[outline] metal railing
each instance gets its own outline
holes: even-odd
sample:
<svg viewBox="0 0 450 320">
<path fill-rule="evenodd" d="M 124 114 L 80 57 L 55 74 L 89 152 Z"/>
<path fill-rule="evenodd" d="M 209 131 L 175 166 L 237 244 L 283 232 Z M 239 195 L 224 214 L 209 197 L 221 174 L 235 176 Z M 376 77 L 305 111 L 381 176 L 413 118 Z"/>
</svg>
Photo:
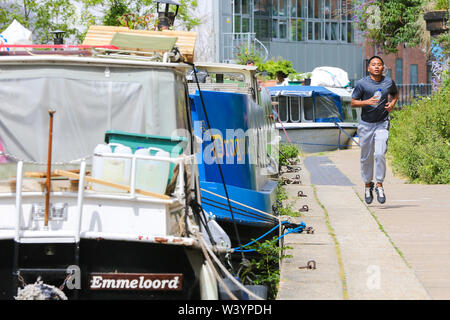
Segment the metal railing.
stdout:
<svg viewBox="0 0 450 320">
<path fill-rule="evenodd" d="M 129 196 L 125 197 L 120 195 L 102 195 L 102 192 L 96 192 L 100 197 L 117 200 L 137 200 L 136 179 L 136 174 L 137 160 L 150 160 L 168 162 L 179 166 L 179 172 L 175 187 L 175 190 L 169 200 L 165 200 L 149 197 L 150 201 L 170 203 L 177 202 L 184 206 L 184 189 L 185 185 L 184 176 L 184 165 L 187 164 L 191 166 L 191 172 L 193 172 L 193 156 L 182 156 L 175 158 L 151 156 L 131 154 L 100 153 L 94 156 L 109 158 L 114 158 L 131 159 L 130 185 Z M 84 200 L 86 194 L 85 189 L 85 185 L 87 173 L 86 166 L 86 160 L 83 159 L 80 164 L 79 180 L 77 198 L 77 213 L 75 230 L 71 232 L 69 231 L 61 231 L 50 230 L 44 226 L 44 231 L 39 231 L 33 230 L 31 235 L 34 237 L 67 237 L 74 238 L 76 243 L 80 241 L 81 229 L 81 220 L 83 213 Z M 15 219 L 14 238 L 16 242 L 20 242 L 22 238 L 26 238 L 26 230 L 21 230 L 22 205 L 23 195 L 22 188 L 24 173 L 23 167 L 24 161 L 19 161 L 17 165 L 16 177 L 17 175 L 15 201 Z M 121 235 L 114 235 L 115 239 L 119 239 Z M 28 193 L 28 195 L 37 195 L 34 193 Z"/>
<path fill-rule="evenodd" d="M 222 33 L 222 39 L 221 62 L 236 62 L 236 58 L 241 50 L 245 49 L 249 52 L 261 53 L 265 62 L 268 59 L 269 53 L 268 49 L 264 45 L 264 44 L 255 37 L 256 33 Z"/>
<path fill-rule="evenodd" d="M 432 91 L 432 84 L 426 84 L 420 83 L 422 84 L 397 84 L 399 94 L 399 98 L 396 106 L 402 106 L 406 105 L 411 104 L 414 99 L 431 95 Z"/>
</svg>

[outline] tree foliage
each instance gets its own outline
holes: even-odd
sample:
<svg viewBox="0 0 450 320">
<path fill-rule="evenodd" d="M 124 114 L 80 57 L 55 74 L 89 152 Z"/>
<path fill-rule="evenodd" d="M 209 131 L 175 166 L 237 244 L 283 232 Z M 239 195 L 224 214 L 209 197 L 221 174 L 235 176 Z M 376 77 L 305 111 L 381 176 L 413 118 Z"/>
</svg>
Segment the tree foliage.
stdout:
<svg viewBox="0 0 450 320">
<path fill-rule="evenodd" d="M 0 31 L 2 31 L 12 23 L 15 19 L 33 32 L 34 41 L 41 43 L 48 43 L 52 41 L 53 37 L 51 32 L 57 30 L 61 30 L 66 32 L 66 36 L 78 36 L 79 32 L 76 26 L 77 19 L 76 14 L 76 9 L 73 1 L 67 0 L 23 0 L 22 2 L 2 0 L 0 3 Z"/>
<path fill-rule="evenodd" d="M 367 1 L 359 0 L 354 0 L 354 14 L 353 18 L 357 25 L 357 27 L 370 42 L 380 47 L 386 53 L 396 53 L 398 45 L 405 44 L 411 47 L 419 45 L 421 37 L 422 29 L 419 25 L 420 18 L 423 14 L 424 0 L 386 0 L 380 1 L 371 0 Z"/>
<path fill-rule="evenodd" d="M 129 26 L 133 28 L 150 29 L 156 25 L 156 3 L 152 0 L 24 0 L 20 1 L 10 0 L 0 0 L 0 32 L 12 23 L 14 18 L 33 32 L 33 42 L 38 43 L 50 43 L 53 39 L 51 32 L 57 30 L 65 31 L 65 38 L 72 42 L 81 42 L 89 26 L 93 24 L 114 26 L 127 25 L 127 16 L 136 18 L 134 24 Z M 192 13 L 198 5 L 196 0 L 181 0 L 182 6 L 180 6 L 177 18 L 177 25 L 184 29 L 189 30 L 201 23 L 200 19 L 193 17 Z M 150 16 L 153 20 L 149 21 Z"/>
<path fill-rule="evenodd" d="M 158 15 L 157 14 L 157 7 L 155 1 L 151 0 L 82 0 L 87 9 L 94 8 L 102 13 L 101 20 L 102 24 L 113 26 L 126 26 L 135 29 L 154 29 L 157 24 Z M 197 0 L 181 0 L 176 22 L 179 26 L 189 31 L 194 27 L 201 23 L 200 19 L 193 17 L 192 12 L 198 5 Z M 170 6 L 168 11 L 175 12 L 176 6 Z"/>
</svg>

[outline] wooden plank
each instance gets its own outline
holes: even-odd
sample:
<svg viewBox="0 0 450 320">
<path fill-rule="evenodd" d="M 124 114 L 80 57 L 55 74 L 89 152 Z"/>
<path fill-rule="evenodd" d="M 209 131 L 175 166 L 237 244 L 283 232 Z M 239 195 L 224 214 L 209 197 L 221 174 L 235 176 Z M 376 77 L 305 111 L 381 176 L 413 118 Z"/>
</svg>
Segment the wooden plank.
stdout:
<svg viewBox="0 0 450 320">
<path fill-rule="evenodd" d="M 30 178 L 46 178 L 47 174 L 46 172 L 24 172 L 24 176 Z M 55 173 L 57 172 L 53 171 L 51 174 L 51 177 L 63 177 L 60 175 Z M 80 170 L 78 169 L 74 169 L 72 170 L 66 170 L 69 172 L 75 173 L 79 173 Z M 87 171 L 87 174 L 89 174 L 89 171 Z"/>
<path fill-rule="evenodd" d="M 129 186 L 119 184 L 99 179 L 93 178 L 89 176 L 85 176 L 85 181 L 95 183 L 111 187 L 116 188 L 130 192 L 131 190 Z M 166 200 L 172 199 L 168 196 L 155 193 L 144 190 L 139 189 L 135 189 L 135 192 L 140 194 Z M 79 179 L 79 174 L 76 174 L 68 171 L 60 170 L 55 170 L 56 173 L 60 175 L 68 177 L 68 178 Z"/>
<path fill-rule="evenodd" d="M 83 44 L 88 45 L 109 45 L 114 36 L 114 34 L 118 32 L 127 34 L 149 36 L 177 37 L 176 45 L 181 53 L 188 61 L 193 62 L 195 46 L 197 35 L 195 32 L 191 32 L 172 30 L 157 31 L 139 30 L 132 30 L 125 27 L 97 26 L 93 25 L 89 27 L 89 28 L 84 40 Z M 138 48 L 131 48 L 137 51 L 142 51 Z"/>
</svg>

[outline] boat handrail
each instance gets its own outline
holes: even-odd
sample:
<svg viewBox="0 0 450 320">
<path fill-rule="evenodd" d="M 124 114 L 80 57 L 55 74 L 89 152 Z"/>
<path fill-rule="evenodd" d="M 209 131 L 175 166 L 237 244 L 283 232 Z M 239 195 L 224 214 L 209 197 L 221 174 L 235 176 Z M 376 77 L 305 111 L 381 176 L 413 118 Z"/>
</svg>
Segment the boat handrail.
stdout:
<svg viewBox="0 0 450 320">
<path fill-rule="evenodd" d="M 132 158 L 130 189 L 130 200 L 136 200 L 136 159 L 151 160 L 155 160 L 169 162 L 180 165 L 175 190 L 173 194 L 176 201 L 181 204 L 185 204 L 183 200 L 185 196 L 184 191 L 184 165 L 187 164 L 193 165 L 194 155 L 185 156 L 184 154 L 175 158 L 160 157 L 135 154 L 95 153 L 96 156 L 104 157 L 125 158 Z M 76 242 L 79 242 L 81 231 L 81 220 L 83 212 L 83 205 L 85 197 L 86 164 L 86 160 L 82 160 L 80 166 L 77 200 L 77 209 L 76 226 L 74 236 Z M 23 161 L 18 161 L 16 174 L 17 178 L 16 183 L 15 206 L 16 216 L 14 238 L 16 242 L 20 242 L 20 232 L 22 205 L 22 188 L 24 172 L 23 167 Z M 159 202 L 161 199 L 154 198 Z"/>
</svg>

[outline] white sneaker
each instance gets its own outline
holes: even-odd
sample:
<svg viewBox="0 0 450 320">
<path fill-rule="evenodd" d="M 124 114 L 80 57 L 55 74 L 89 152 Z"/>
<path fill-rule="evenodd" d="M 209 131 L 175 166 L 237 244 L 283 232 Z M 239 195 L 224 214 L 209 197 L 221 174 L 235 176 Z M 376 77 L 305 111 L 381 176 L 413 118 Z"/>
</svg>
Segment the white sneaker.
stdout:
<svg viewBox="0 0 450 320">
<path fill-rule="evenodd" d="M 385 203 L 386 199 L 385 193 L 384 192 L 384 188 L 382 187 L 375 187 L 375 191 L 377 194 L 377 198 L 378 202 L 382 204 Z"/>
<path fill-rule="evenodd" d="M 372 181 L 370 184 L 370 187 L 365 187 L 365 200 L 367 204 L 371 204 L 373 200 L 373 192 L 374 184 Z"/>
</svg>

